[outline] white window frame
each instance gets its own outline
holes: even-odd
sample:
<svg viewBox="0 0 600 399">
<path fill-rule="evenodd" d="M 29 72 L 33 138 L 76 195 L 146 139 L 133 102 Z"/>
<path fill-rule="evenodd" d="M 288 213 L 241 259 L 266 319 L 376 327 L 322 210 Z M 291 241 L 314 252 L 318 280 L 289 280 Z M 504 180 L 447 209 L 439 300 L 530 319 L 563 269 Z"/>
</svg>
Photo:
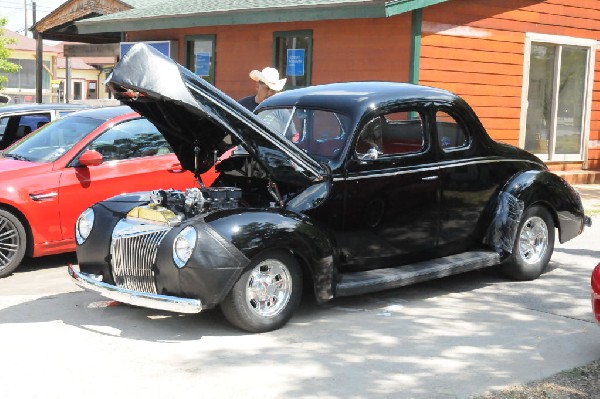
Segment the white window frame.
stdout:
<svg viewBox="0 0 600 399">
<path fill-rule="evenodd" d="M 586 47 L 589 49 L 588 56 L 586 85 L 584 91 L 584 105 L 583 132 L 581 154 L 567 154 L 556 157 L 552 150 L 551 159 L 546 153 L 543 157 L 537 154 L 544 162 L 554 162 L 583 161 L 583 168 L 586 169 L 588 161 L 588 149 L 590 130 L 594 77 L 595 57 L 599 42 L 591 39 L 584 39 L 565 36 L 542 34 L 528 32 L 525 37 L 522 93 L 520 123 L 519 146 L 524 149 L 528 104 L 531 46 L 534 43 Z M 558 102 L 558 91 L 554 89 L 553 98 L 553 103 Z M 555 74 L 555 80 L 554 88 L 558 87 L 559 75 Z M 560 55 L 557 62 L 560 66 Z M 551 116 L 554 119 L 556 115 Z M 553 109 L 557 108 L 553 105 Z"/>
</svg>

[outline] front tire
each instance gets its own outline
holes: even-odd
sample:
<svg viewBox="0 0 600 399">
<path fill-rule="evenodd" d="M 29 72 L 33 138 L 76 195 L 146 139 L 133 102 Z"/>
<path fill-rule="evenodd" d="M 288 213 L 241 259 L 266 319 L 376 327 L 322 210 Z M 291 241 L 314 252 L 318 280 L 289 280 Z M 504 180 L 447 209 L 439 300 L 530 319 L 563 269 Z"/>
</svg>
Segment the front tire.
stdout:
<svg viewBox="0 0 600 399">
<path fill-rule="evenodd" d="M 299 264 L 291 254 L 281 251 L 269 253 L 259 256 L 252 261 L 249 269 L 242 274 L 229 293 L 221 304 L 221 308 L 226 318 L 234 325 L 244 330 L 255 333 L 271 331 L 280 328 L 288 322 L 299 305 L 302 294 L 302 273 Z"/>
<path fill-rule="evenodd" d="M 0 209 L 0 278 L 10 275 L 20 264 L 24 257 L 26 246 L 26 233 L 23 225 L 17 217 L 7 210 Z"/>
<path fill-rule="evenodd" d="M 553 220 L 549 212 L 546 208 L 539 206 L 534 206 L 529 208 L 523 213 L 515 241 L 512 254 L 505 262 L 502 267 L 504 273 L 513 279 L 522 281 L 533 280 L 540 276 L 546 269 L 552 255 L 554 247 L 555 232 Z"/>
</svg>

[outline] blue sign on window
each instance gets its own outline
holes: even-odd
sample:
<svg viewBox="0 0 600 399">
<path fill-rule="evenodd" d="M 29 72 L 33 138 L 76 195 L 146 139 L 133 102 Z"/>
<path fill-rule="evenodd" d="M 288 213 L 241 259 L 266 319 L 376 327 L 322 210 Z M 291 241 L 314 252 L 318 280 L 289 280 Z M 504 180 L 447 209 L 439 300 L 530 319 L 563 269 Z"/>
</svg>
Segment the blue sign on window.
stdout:
<svg viewBox="0 0 600 399">
<path fill-rule="evenodd" d="M 286 76 L 304 76 L 304 59 L 305 49 L 287 49 L 287 61 Z"/>
<path fill-rule="evenodd" d="M 195 73 L 200 76 L 210 76 L 210 54 L 207 52 L 200 52 L 195 54 Z"/>
<path fill-rule="evenodd" d="M 159 42 L 144 42 L 154 48 L 166 56 L 171 57 L 170 50 L 171 42 L 167 41 L 163 41 Z M 120 57 L 122 58 L 133 45 L 138 44 L 135 42 L 120 42 Z"/>
</svg>

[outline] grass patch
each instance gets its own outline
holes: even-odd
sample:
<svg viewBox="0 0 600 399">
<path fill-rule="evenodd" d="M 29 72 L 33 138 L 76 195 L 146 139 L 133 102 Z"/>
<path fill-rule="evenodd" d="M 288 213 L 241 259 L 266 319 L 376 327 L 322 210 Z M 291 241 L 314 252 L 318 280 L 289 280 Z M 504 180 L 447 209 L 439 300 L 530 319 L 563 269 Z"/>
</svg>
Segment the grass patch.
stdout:
<svg viewBox="0 0 600 399">
<path fill-rule="evenodd" d="M 585 209 L 584 211 L 585 215 L 590 216 L 595 216 L 600 215 L 600 209 L 596 209 L 596 208 L 594 209 Z"/>
</svg>

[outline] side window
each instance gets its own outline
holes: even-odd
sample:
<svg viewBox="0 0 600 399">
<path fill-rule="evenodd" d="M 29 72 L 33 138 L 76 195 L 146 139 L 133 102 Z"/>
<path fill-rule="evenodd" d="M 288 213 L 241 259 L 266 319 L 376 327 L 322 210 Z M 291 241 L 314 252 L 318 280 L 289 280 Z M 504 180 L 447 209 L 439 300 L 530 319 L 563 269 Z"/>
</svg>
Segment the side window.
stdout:
<svg viewBox="0 0 600 399">
<path fill-rule="evenodd" d="M 22 115 L 20 118 L 15 138 L 19 139 L 24 136 L 37 129 L 50 121 L 50 114 L 46 113 L 38 113 L 40 114 Z"/>
<path fill-rule="evenodd" d="M 0 140 L 1 140 L 7 127 L 9 119 L 9 117 L 3 117 L 1 118 L 0 119 Z"/>
<path fill-rule="evenodd" d="M 356 147 L 356 152 L 360 158 L 367 154 L 371 154 L 368 158 L 373 158 L 377 150 L 377 156 L 387 156 L 411 154 L 418 153 L 424 150 L 425 146 L 425 137 L 422 119 L 419 113 L 415 111 L 404 111 L 386 114 L 377 117 L 366 123 L 361 132 Z"/>
<path fill-rule="evenodd" d="M 145 119 L 136 119 L 116 125 L 102 134 L 90 144 L 89 149 L 98 151 L 103 157 L 105 161 L 121 160 L 148 156 L 168 154 L 172 153 L 172 149 L 162 135 L 151 122 Z"/>
<path fill-rule="evenodd" d="M 436 113 L 436 124 L 438 140 L 440 146 L 445 152 L 467 147 L 469 143 L 468 137 L 464 128 L 453 116 L 444 111 L 438 110 Z"/>
</svg>

